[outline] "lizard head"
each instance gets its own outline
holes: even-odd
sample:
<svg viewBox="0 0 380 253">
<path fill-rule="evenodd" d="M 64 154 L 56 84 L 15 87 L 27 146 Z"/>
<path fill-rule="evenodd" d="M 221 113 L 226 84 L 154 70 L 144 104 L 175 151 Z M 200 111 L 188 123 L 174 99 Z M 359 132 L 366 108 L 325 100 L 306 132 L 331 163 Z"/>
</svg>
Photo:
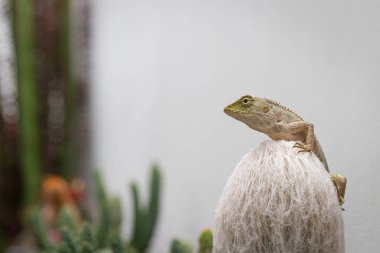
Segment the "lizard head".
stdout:
<svg viewBox="0 0 380 253">
<path fill-rule="evenodd" d="M 272 126 L 273 122 L 273 118 L 272 105 L 262 98 L 258 97 L 253 97 L 249 95 L 246 95 L 229 105 L 224 108 L 224 112 L 228 115 L 244 123 L 255 130 L 262 131 Z"/>
</svg>

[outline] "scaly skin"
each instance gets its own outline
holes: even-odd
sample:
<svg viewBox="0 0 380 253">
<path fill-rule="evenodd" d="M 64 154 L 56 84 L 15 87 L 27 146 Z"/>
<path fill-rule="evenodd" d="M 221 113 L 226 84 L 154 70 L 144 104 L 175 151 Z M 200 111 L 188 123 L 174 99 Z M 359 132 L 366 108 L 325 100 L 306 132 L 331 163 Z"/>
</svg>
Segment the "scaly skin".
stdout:
<svg viewBox="0 0 380 253">
<path fill-rule="evenodd" d="M 246 95 L 224 108 L 224 112 L 228 115 L 244 123 L 254 130 L 264 133 L 274 140 L 279 140 L 296 141 L 294 148 L 298 148 L 300 152 L 314 152 L 319 159 L 324 165 L 328 173 L 329 171 L 328 164 L 322 149 L 314 133 L 314 128 L 312 123 L 303 120 L 299 115 L 277 102 L 269 99 Z M 330 173 L 330 175 L 336 188 L 340 205 L 344 204 L 344 195 L 346 184 L 346 178 L 336 174 Z"/>
</svg>

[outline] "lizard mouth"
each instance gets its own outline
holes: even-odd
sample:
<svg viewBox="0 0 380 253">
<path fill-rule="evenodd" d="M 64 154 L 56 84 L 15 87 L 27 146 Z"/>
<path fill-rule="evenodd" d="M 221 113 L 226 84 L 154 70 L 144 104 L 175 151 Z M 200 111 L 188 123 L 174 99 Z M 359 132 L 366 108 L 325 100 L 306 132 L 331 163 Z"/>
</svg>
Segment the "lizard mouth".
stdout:
<svg viewBox="0 0 380 253">
<path fill-rule="evenodd" d="M 234 109 L 229 106 L 228 106 L 224 108 L 224 113 L 225 113 L 230 116 L 236 119 L 237 119 L 242 116 L 244 116 L 245 112 L 240 110 Z"/>
<path fill-rule="evenodd" d="M 229 107 L 228 109 L 228 106 L 224 108 L 224 111 L 227 115 L 229 111 L 231 111 Z"/>
<path fill-rule="evenodd" d="M 235 112 L 237 111 L 232 109 L 228 106 L 224 108 L 224 113 L 230 116 L 231 116 L 235 113 L 237 113 Z"/>
</svg>

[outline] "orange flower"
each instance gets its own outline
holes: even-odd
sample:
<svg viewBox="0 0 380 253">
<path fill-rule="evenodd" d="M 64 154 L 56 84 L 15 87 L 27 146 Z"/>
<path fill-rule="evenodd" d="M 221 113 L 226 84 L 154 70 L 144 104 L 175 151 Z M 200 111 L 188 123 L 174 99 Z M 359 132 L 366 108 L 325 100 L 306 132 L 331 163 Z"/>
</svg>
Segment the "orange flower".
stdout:
<svg viewBox="0 0 380 253">
<path fill-rule="evenodd" d="M 62 204 L 66 203 L 70 203 L 73 202 L 68 182 L 63 178 L 59 176 L 55 175 L 49 175 L 44 178 L 44 179 L 42 183 L 42 188 L 41 197 L 43 202 L 52 204 L 58 209 L 60 208 Z"/>
</svg>

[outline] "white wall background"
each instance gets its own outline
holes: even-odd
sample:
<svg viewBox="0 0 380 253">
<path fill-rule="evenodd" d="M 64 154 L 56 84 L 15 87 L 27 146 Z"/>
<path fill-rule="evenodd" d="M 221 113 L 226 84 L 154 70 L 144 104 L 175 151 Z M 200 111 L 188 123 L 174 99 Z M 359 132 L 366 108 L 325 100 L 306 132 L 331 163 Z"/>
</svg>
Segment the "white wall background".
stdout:
<svg viewBox="0 0 380 253">
<path fill-rule="evenodd" d="M 195 242 L 201 229 L 213 224 L 214 210 L 225 183 L 237 163 L 246 152 L 267 137 L 224 115 L 222 108 L 240 95 L 249 94 L 273 98 L 294 109 L 306 119 L 313 122 L 332 170 L 348 177 L 344 217 L 345 223 L 347 252 L 378 252 L 380 245 L 380 143 L 380 1 L 368 1 L 292 0 L 288 1 L 164 0 L 114 0 L 102 1 L 94 1 L 93 40 L 93 108 L 95 145 L 94 150 L 94 165 L 103 169 L 109 189 L 112 193 L 121 195 L 125 204 L 125 234 L 129 234 L 131 205 L 126 183 L 136 178 L 146 194 L 148 170 L 151 161 L 158 161 L 163 170 L 164 182 L 161 217 L 151 252 L 167 252 L 170 240 L 175 236 Z"/>
</svg>

